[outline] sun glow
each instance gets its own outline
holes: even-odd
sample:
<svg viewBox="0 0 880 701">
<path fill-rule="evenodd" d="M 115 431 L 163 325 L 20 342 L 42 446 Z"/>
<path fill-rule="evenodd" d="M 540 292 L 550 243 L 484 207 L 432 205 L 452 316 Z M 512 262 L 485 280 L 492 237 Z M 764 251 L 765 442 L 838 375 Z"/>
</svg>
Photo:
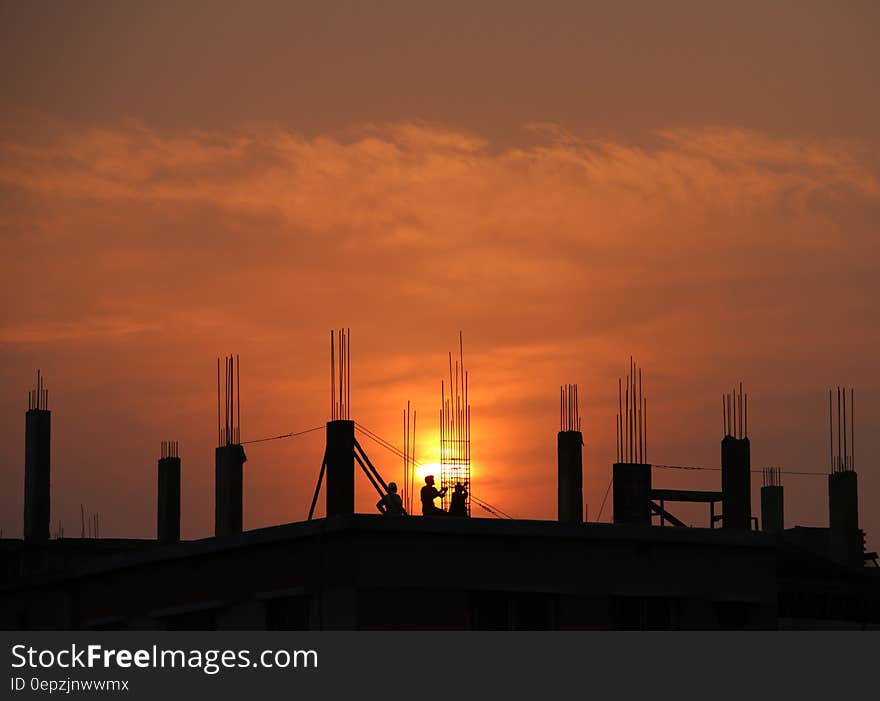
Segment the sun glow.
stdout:
<svg viewBox="0 0 880 701">
<path fill-rule="evenodd" d="M 440 463 L 432 462 L 430 463 L 422 463 L 416 467 L 416 475 L 417 487 L 424 483 L 425 476 L 434 475 L 439 487 L 441 472 L 441 467 Z"/>
</svg>

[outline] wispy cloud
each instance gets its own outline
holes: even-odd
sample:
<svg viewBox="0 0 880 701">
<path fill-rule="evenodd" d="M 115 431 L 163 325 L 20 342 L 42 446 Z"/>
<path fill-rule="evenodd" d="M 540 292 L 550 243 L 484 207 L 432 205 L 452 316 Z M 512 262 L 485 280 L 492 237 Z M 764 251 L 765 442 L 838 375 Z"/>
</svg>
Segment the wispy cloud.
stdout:
<svg viewBox="0 0 880 701">
<path fill-rule="evenodd" d="M 115 338 L 155 331 L 161 328 L 160 324 L 124 318 L 84 318 L 62 323 L 55 322 L 45 323 L 29 323 L 0 329 L 0 344 L 53 344 L 95 339 L 104 340 L 111 340 Z"/>
<path fill-rule="evenodd" d="M 556 386 L 567 381 L 583 381 L 589 460 L 601 465 L 613 451 L 612 403 L 616 369 L 632 351 L 651 370 L 651 398 L 665 398 L 667 413 L 653 415 L 659 451 L 687 431 L 710 431 L 717 423 L 692 396 L 679 396 L 682 382 L 722 388 L 744 374 L 767 394 L 780 389 L 781 366 L 787 383 L 816 383 L 841 356 L 880 344 L 878 326 L 864 323 L 865 300 L 877 298 L 876 214 L 880 201 L 876 156 L 855 143 L 783 139 L 745 130 L 715 128 L 660 131 L 638 144 L 571 133 L 554 124 L 530 124 L 520 145 L 500 147 L 479 134 L 425 123 L 369 124 L 342 134 L 310 137 L 276 127 L 251 127 L 231 133 L 164 133 L 134 122 L 115 128 L 57 130 L 37 141 L 0 135 L 0 248 L 5 260 L 0 338 L 4 382 L 28 376 L 37 357 L 58 376 L 135 376 L 126 410 L 153 428 L 172 389 L 188 397 L 175 414 L 199 451 L 210 453 L 213 385 L 211 359 L 230 349 L 243 354 L 248 382 L 247 430 L 275 432 L 321 423 L 326 329 L 341 323 L 354 327 L 356 407 L 366 425 L 394 437 L 400 403 L 412 398 L 431 417 L 446 350 L 464 327 L 473 379 L 479 467 L 509 510 L 526 516 L 552 512 L 552 489 L 531 501 L 501 478 L 512 474 L 521 488 L 539 489 L 548 478 L 531 469 L 538 455 L 551 464 Z M 265 452 L 256 457 L 255 489 L 310 458 L 292 448 L 282 459 Z M 604 474 L 588 472 L 589 500 L 606 487 Z M 313 476 L 307 469 L 284 488 L 307 492 Z M 793 458 L 805 459 L 803 441 L 784 447 Z M 424 424 L 424 440 L 431 440 L 433 418 Z M 124 453 L 124 427 L 113 438 Z M 281 517 L 270 510 L 260 515 L 265 523 Z"/>
</svg>

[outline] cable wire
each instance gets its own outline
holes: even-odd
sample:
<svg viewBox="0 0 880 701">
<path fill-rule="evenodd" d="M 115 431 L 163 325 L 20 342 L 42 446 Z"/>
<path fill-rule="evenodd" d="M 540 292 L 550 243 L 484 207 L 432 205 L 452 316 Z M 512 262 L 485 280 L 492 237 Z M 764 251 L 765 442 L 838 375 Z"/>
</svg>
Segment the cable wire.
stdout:
<svg viewBox="0 0 880 701">
<path fill-rule="evenodd" d="M 289 433 L 271 437 L 250 440 L 241 442 L 241 445 L 258 443 L 278 440 L 290 438 L 299 436 L 319 430 L 323 429 L 324 425 L 312 428 L 301 431 Z"/>
<path fill-rule="evenodd" d="M 695 471 L 721 471 L 720 467 L 689 466 L 652 464 L 652 467 L 663 469 L 673 469 Z M 797 475 L 802 476 L 825 476 L 828 474 L 823 472 L 791 471 L 782 470 L 781 474 Z M 750 470 L 751 473 L 758 474 L 762 473 L 762 470 Z"/>
</svg>

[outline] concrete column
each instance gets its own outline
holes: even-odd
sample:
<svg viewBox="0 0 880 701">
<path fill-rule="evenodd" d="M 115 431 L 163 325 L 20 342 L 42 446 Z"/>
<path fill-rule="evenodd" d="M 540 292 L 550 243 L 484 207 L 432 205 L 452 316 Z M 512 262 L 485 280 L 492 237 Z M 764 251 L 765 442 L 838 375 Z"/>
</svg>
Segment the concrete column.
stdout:
<svg viewBox="0 0 880 701">
<path fill-rule="evenodd" d="M 615 524 L 626 524 L 651 525 L 650 497 L 652 486 L 651 465 L 638 463 L 614 463 L 613 468 L 613 519 Z"/>
<path fill-rule="evenodd" d="M 26 412 L 24 511 L 24 539 L 30 541 L 45 541 L 49 540 L 50 505 L 51 411 L 44 409 L 32 409 Z"/>
<path fill-rule="evenodd" d="M 157 525 L 157 538 L 159 542 L 164 543 L 176 542 L 180 540 L 180 475 L 181 461 L 179 457 L 168 457 L 158 459 Z"/>
<path fill-rule="evenodd" d="M 750 443 L 748 438 L 739 439 L 727 435 L 721 442 L 723 528 L 746 530 L 751 530 L 750 463 Z"/>
<path fill-rule="evenodd" d="M 558 435 L 557 445 L 558 465 L 558 520 L 562 522 L 570 522 L 579 523 L 583 521 L 583 477 L 582 454 L 583 439 L 581 431 L 560 431 Z"/>
<path fill-rule="evenodd" d="M 854 567 L 862 567 L 864 563 L 859 533 L 858 516 L 858 498 L 857 475 L 854 471 L 849 470 L 829 474 L 828 478 L 830 535 L 829 542 L 831 557 L 841 563 Z"/>
<path fill-rule="evenodd" d="M 326 516 L 353 514 L 355 505 L 354 472 L 354 422 L 350 420 L 335 420 L 327 423 L 326 428 Z"/>
<path fill-rule="evenodd" d="M 764 532 L 779 534 L 784 530 L 784 502 L 783 487 L 780 485 L 768 485 L 762 487 L 760 492 L 761 504 L 761 527 Z"/>
<path fill-rule="evenodd" d="M 243 446 L 235 444 L 231 444 L 215 448 L 215 537 L 230 535 L 242 532 L 243 516 L 243 464 L 247 460 Z"/>
</svg>

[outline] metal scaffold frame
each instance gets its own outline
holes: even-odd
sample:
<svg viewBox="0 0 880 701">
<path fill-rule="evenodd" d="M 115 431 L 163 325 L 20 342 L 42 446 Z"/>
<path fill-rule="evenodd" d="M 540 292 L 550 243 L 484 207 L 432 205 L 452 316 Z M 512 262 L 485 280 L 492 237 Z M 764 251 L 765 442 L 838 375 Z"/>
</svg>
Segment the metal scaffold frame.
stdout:
<svg viewBox="0 0 880 701">
<path fill-rule="evenodd" d="M 464 485 L 468 494 L 466 499 L 467 515 L 471 516 L 471 420 L 469 400 L 469 376 L 463 365 L 463 348 L 462 333 L 459 332 L 459 359 L 453 363 L 452 352 L 449 353 L 449 381 L 448 394 L 445 381 L 441 381 L 440 436 L 440 462 L 441 468 L 440 487 L 447 490 L 442 499 L 444 509 L 448 508 L 451 495 L 457 482 Z"/>
</svg>

